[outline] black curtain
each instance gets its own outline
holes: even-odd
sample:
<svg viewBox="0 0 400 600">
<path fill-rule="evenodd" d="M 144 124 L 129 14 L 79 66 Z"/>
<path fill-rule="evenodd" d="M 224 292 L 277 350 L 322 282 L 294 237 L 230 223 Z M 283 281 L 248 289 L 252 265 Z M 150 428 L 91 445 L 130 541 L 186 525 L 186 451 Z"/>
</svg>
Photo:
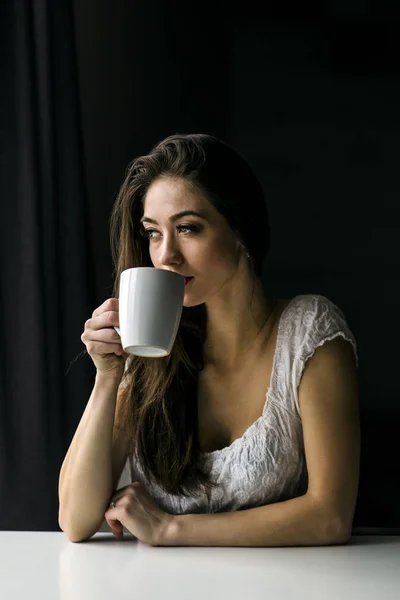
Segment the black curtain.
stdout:
<svg viewBox="0 0 400 600">
<path fill-rule="evenodd" d="M 2 5 L 1 31 L 3 43 L 1 70 L 1 89 L 0 268 L 1 272 L 0 317 L 0 530 L 58 530 L 58 475 L 67 440 L 70 436 L 71 422 L 81 407 L 77 407 L 77 393 L 90 394 L 90 380 L 85 369 L 68 369 L 83 348 L 77 332 L 93 310 L 92 260 L 84 177 L 72 7 L 68 1 L 35 0 L 9 2 Z"/>
<path fill-rule="evenodd" d="M 150 0 L 146 2 L 88 0 L 83 3 L 71 0 L 17 0 L 1 5 L 1 98 L 0 255 L 1 283 L 0 310 L 0 530 L 58 530 L 58 481 L 60 468 L 92 390 L 96 370 L 79 337 L 93 310 L 112 294 L 112 269 L 108 230 L 110 211 L 128 162 L 167 135 L 176 132 L 204 131 L 226 137 L 228 89 L 224 29 L 211 1 L 205 0 L 195 16 L 183 0 L 173 6 L 165 0 Z M 99 147 L 106 149 L 99 170 L 93 157 L 100 158 Z"/>
</svg>

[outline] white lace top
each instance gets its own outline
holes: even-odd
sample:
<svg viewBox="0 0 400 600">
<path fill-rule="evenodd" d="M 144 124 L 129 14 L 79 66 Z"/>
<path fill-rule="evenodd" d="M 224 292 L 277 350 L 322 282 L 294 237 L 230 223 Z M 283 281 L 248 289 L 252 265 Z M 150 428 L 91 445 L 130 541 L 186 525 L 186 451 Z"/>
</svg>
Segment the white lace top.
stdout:
<svg viewBox="0 0 400 600">
<path fill-rule="evenodd" d="M 198 498 L 186 498 L 182 496 L 167 494 L 157 485 L 145 478 L 139 464 L 134 464 L 133 457 L 129 457 L 131 482 L 140 481 L 163 510 L 173 514 L 224 512 L 244 509 L 286 500 L 303 494 L 307 491 L 308 477 L 304 451 L 302 428 L 298 399 L 298 388 L 305 364 L 319 346 L 340 335 L 352 344 L 358 366 L 357 345 L 341 310 L 323 295 L 298 295 L 292 299 L 283 311 L 280 318 L 270 383 L 262 415 L 248 428 L 244 434 L 230 445 L 219 450 L 202 454 L 202 459 L 211 469 L 211 478 L 219 486 Z"/>
</svg>

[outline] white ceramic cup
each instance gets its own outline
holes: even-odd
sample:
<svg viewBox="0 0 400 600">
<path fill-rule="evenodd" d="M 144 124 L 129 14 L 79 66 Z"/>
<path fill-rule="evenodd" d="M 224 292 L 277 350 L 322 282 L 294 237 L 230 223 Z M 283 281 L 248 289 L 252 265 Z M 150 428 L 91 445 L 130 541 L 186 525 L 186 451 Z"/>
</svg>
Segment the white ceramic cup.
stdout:
<svg viewBox="0 0 400 600">
<path fill-rule="evenodd" d="M 185 280 L 183 276 L 166 270 L 149 267 L 135 267 L 121 272 L 119 288 L 119 327 L 114 327 L 120 336 L 122 346 L 125 352 L 139 356 L 158 358 L 169 355 L 173 347 L 181 318 L 184 296 Z"/>
</svg>

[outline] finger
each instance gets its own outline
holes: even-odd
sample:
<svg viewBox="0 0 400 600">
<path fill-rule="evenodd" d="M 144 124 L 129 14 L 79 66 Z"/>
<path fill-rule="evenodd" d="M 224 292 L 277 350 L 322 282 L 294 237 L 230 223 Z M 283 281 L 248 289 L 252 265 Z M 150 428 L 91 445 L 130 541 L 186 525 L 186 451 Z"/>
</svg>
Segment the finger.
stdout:
<svg viewBox="0 0 400 600">
<path fill-rule="evenodd" d="M 118 519 L 109 517 L 110 516 L 105 516 L 105 519 L 113 533 L 119 535 L 121 534 L 123 530 L 123 526 L 121 522 Z M 109 510 L 113 510 L 115 509 L 111 509 Z"/>
<path fill-rule="evenodd" d="M 91 357 L 96 355 L 103 358 L 114 353 L 116 356 L 121 357 L 124 351 L 123 350 L 121 344 L 113 344 L 105 342 L 98 342 L 90 341 L 85 343 L 87 352 Z"/>
<path fill-rule="evenodd" d="M 98 307 L 93 311 L 92 316 L 93 317 L 95 317 L 106 311 L 118 311 L 119 309 L 119 299 L 117 298 L 108 298 Z"/>
<path fill-rule="evenodd" d="M 112 526 L 110 526 L 112 531 L 117 535 L 121 535 L 123 532 L 123 526 L 119 521 L 115 521 Z"/>
<path fill-rule="evenodd" d="M 105 329 L 97 330 L 87 329 L 83 332 L 81 337 L 82 341 L 91 342 L 89 341 L 116 344 L 121 343 L 121 339 L 117 332 L 116 332 L 114 328 L 103 328 Z"/>
<path fill-rule="evenodd" d="M 110 310 L 102 313 L 86 321 L 85 326 L 93 330 L 97 330 L 105 328 L 112 328 L 115 326 L 119 327 L 119 312 L 114 310 Z"/>
</svg>

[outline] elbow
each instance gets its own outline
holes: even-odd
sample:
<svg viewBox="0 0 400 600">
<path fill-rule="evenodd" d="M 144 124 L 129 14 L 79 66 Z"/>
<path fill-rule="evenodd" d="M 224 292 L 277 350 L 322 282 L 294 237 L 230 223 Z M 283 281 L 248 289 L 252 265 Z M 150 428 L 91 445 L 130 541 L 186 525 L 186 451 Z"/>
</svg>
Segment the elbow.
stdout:
<svg viewBox="0 0 400 600">
<path fill-rule="evenodd" d="M 74 535 L 74 534 L 67 529 L 60 526 L 61 529 L 66 536 L 69 541 L 74 543 L 78 543 L 86 540 L 84 539 L 83 539 Z"/>
<path fill-rule="evenodd" d="M 67 523 L 59 516 L 58 522 L 60 528 L 64 533 L 70 542 L 77 543 L 87 541 L 99 530 L 101 523 L 90 528 L 78 528 L 75 526 L 71 526 L 71 523 Z"/>
<path fill-rule="evenodd" d="M 70 542 L 75 543 L 79 543 L 84 542 L 89 540 L 91 536 L 89 537 L 76 537 L 66 534 L 66 536 Z"/>
<path fill-rule="evenodd" d="M 323 545 L 335 545 L 346 544 L 350 541 L 352 532 L 352 526 L 345 525 L 342 519 L 338 518 L 334 518 L 330 519 L 326 519 L 321 531 L 320 529 L 320 538 Z"/>
<path fill-rule="evenodd" d="M 352 534 L 353 516 L 353 512 L 346 511 L 345 513 L 335 508 L 319 501 L 316 504 L 313 496 L 312 500 L 315 511 L 314 529 L 316 540 L 319 545 L 328 545 L 345 544 L 349 542 Z"/>
<path fill-rule="evenodd" d="M 83 542 L 88 540 L 92 536 L 83 536 L 78 534 L 78 532 L 75 532 L 71 529 L 60 525 L 60 528 L 66 536 L 69 541 L 74 543 L 78 543 Z"/>
<path fill-rule="evenodd" d="M 346 544 L 350 541 L 352 533 L 352 528 L 350 528 L 342 526 L 336 530 L 334 534 L 332 534 L 330 543 L 333 545 Z"/>
<path fill-rule="evenodd" d="M 342 545 L 347 544 L 350 542 L 351 536 L 351 532 L 350 532 L 344 531 L 346 532 L 341 532 L 334 534 L 333 534 L 326 540 L 325 545 Z"/>
<path fill-rule="evenodd" d="M 62 527 L 62 530 L 65 534 L 68 540 L 71 542 L 75 543 L 79 543 L 87 541 L 97 532 L 97 528 L 93 533 L 86 534 L 82 534 L 82 532 L 77 532 L 70 529 L 65 528 L 64 530 Z"/>
</svg>

